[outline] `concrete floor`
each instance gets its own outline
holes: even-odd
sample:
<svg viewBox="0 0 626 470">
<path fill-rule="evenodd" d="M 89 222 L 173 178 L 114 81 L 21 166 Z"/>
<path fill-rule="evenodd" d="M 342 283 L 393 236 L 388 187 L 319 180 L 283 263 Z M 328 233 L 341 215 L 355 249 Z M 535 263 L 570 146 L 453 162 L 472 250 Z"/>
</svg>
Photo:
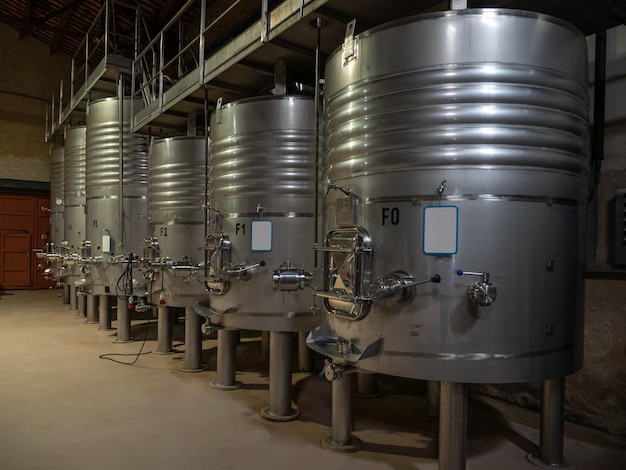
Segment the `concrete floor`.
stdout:
<svg viewBox="0 0 626 470">
<path fill-rule="evenodd" d="M 133 367 L 98 358 L 106 353 L 137 354 L 143 343 L 113 344 L 114 332 L 96 332 L 97 325 L 87 324 L 58 299 L 59 291 L 42 291 L 16 291 L 0 293 L 0 469 L 5 470 L 196 469 L 295 468 L 299 470 L 340 469 L 436 470 L 437 424 L 419 418 L 425 403 L 423 382 L 380 378 L 383 397 L 374 399 L 353 398 L 354 433 L 364 441 L 363 450 L 349 455 L 321 449 L 319 443 L 330 431 L 330 384 L 316 374 L 294 373 L 293 401 L 302 410 L 300 420 L 284 423 L 267 422 L 258 413 L 267 403 L 268 386 L 267 367 L 261 356 L 260 337 L 245 333 L 238 347 L 238 379 L 245 383 L 241 390 L 225 392 L 212 389 L 208 384 L 215 376 L 216 339 L 203 341 L 203 357 L 208 369 L 198 373 L 179 372 L 184 355 L 142 355 Z M 468 419 L 468 470 L 498 469 L 519 470 L 538 468 L 527 460 L 527 454 L 537 449 L 539 415 L 498 401 L 472 398 Z M 626 443 L 599 432 L 566 423 L 565 459 L 579 470 L 626 469 Z M 133 336 L 142 340 L 147 330 L 146 352 L 156 347 L 156 322 L 133 322 Z M 176 325 L 174 344 L 183 343 L 182 325 Z M 134 356 L 118 356 L 119 360 L 132 362 Z"/>
</svg>

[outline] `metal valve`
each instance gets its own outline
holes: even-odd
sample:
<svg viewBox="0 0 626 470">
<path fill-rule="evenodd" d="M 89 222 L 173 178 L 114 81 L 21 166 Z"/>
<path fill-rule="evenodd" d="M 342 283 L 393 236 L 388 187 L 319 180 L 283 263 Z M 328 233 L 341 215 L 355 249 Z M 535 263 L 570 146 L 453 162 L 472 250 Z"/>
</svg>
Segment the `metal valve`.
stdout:
<svg viewBox="0 0 626 470">
<path fill-rule="evenodd" d="M 321 376 L 322 375 L 329 381 L 334 381 L 338 380 L 342 378 L 344 374 L 344 367 L 336 364 L 332 362 L 325 358 L 324 365 Z"/>
<path fill-rule="evenodd" d="M 497 292 L 496 288 L 493 284 L 489 282 L 489 272 L 480 272 L 464 271 L 460 269 L 456 272 L 458 276 L 469 275 L 480 276 L 481 280 L 468 287 L 467 292 L 468 299 L 478 307 L 484 307 L 492 305 L 496 301 Z"/>
<path fill-rule="evenodd" d="M 368 292 L 369 298 L 373 301 L 381 305 L 389 307 L 407 301 L 411 295 L 410 287 L 428 283 L 439 283 L 441 279 L 440 275 L 435 275 L 430 278 L 417 281 L 407 273 L 400 271 L 394 271 L 394 272 L 381 276 L 369 287 Z"/>
<path fill-rule="evenodd" d="M 312 273 L 304 270 L 296 268 L 288 261 L 281 265 L 279 269 L 273 271 L 272 280 L 272 286 L 274 290 L 281 291 L 295 291 L 303 289 L 310 285 L 313 277 Z"/>
<path fill-rule="evenodd" d="M 236 277 L 241 280 L 249 280 L 249 271 L 255 268 L 265 266 L 265 262 L 261 261 L 255 264 L 247 265 L 246 261 L 242 262 L 225 269 L 224 273 L 228 278 L 232 277 Z"/>
</svg>

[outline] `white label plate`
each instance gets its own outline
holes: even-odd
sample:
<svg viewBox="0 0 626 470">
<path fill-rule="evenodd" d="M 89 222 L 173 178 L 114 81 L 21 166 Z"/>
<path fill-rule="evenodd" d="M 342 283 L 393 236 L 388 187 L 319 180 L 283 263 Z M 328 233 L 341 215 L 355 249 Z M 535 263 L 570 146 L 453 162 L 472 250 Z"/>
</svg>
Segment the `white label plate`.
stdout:
<svg viewBox="0 0 626 470">
<path fill-rule="evenodd" d="M 258 252 L 267 252 L 272 251 L 272 222 L 267 220 L 256 220 L 251 222 L 251 251 Z"/>
<path fill-rule="evenodd" d="M 458 208 L 455 206 L 427 206 L 424 210 L 423 239 L 423 253 L 433 255 L 451 255 L 456 253 L 458 248 Z"/>
</svg>

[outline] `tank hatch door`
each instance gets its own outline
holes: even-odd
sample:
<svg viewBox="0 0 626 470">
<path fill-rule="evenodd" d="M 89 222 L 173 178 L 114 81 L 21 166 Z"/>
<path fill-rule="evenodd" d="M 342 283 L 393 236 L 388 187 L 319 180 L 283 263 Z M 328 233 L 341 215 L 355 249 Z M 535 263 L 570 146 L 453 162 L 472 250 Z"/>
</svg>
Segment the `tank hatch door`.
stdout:
<svg viewBox="0 0 626 470">
<path fill-rule="evenodd" d="M 316 247 L 316 250 L 324 252 L 324 285 L 323 290 L 313 292 L 317 296 L 323 298 L 323 302 L 326 309 L 330 314 L 350 320 L 360 320 L 366 316 L 371 306 L 371 301 L 367 293 L 372 279 L 372 257 L 373 251 L 372 240 L 368 232 L 361 227 L 342 227 L 331 230 L 326 234 L 324 247 Z"/>
</svg>

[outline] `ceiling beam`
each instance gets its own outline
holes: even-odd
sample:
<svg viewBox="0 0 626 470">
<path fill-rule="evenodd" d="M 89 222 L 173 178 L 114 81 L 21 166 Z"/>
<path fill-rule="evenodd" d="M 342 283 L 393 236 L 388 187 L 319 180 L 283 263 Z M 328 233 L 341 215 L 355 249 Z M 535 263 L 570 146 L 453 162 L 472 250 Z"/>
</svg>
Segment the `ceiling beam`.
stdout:
<svg viewBox="0 0 626 470">
<path fill-rule="evenodd" d="M 258 63 L 248 60 L 244 59 L 237 62 L 235 65 L 240 67 L 249 69 L 257 72 L 264 75 L 272 77 L 274 76 L 274 71 L 273 67 Z"/>
<path fill-rule="evenodd" d="M 64 30 L 55 26 L 48 25 L 40 20 L 34 19 L 27 21 L 23 18 L 12 16 L 13 15 L 0 14 L 0 21 L 10 24 L 25 25 L 36 28 L 43 29 L 53 32 L 62 31 L 68 36 L 82 39 L 83 35 L 79 33 Z"/>
<path fill-rule="evenodd" d="M 28 30 L 32 16 L 33 6 L 33 0 L 27 0 L 26 2 L 24 16 L 22 26 L 19 33 L 19 39 L 24 39 Z"/>
<path fill-rule="evenodd" d="M 58 9 L 54 10 L 39 20 L 43 22 L 44 22 L 62 13 L 72 9 L 78 4 L 84 2 L 84 0 L 74 0 L 68 4 Z"/>
<path fill-rule="evenodd" d="M 253 96 L 256 90 L 254 90 L 239 86 L 220 81 L 212 80 L 207 84 L 207 86 L 229 92 L 239 95 L 244 96 Z"/>
<path fill-rule="evenodd" d="M 73 14 L 73 10 L 70 9 L 65 11 L 62 16 L 60 21 L 59 28 L 63 31 L 57 31 L 54 37 L 50 46 L 50 54 L 53 55 L 57 52 L 59 45 L 61 41 L 65 35 L 69 21 Z"/>
</svg>

